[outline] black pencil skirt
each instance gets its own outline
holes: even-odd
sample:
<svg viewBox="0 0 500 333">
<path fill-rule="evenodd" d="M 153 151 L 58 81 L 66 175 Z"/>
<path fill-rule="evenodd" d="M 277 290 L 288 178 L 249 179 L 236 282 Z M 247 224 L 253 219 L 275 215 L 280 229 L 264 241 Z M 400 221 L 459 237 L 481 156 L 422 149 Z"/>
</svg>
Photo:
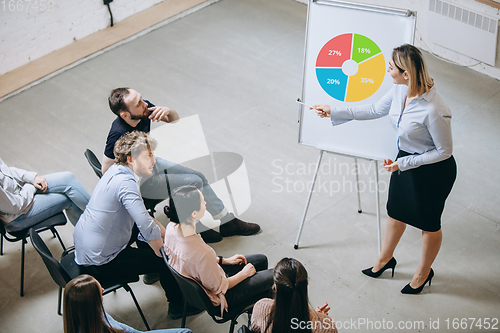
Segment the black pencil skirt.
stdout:
<svg viewBox="0 0 500 333">
<path fill-rule="evenodd" d="M 455 180 L 457 171 L 455 159 L 452 156 L 446 160 L 404 171 L 399 170 L 392 173 L 390 180 L 387 208 L 388 215 L 392 218 L 413 226 L 424 231 L 434 232 L 441 230 L 441 217 L 445 204 L 446 199 L 451 191 Z M 412 155 L 404 151 L 399 151 L 398 158 L 410 155 Z"/>
</svg>

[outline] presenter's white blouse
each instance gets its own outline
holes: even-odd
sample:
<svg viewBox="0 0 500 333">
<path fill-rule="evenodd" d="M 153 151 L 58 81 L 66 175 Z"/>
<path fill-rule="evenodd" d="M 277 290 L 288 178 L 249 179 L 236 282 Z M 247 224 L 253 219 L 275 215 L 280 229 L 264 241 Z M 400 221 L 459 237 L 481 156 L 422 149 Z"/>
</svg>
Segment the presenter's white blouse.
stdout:
<svg viewBox="0 0 500 333">
<path fill-rule="evenodd" d="M 353 120 L 367 120 L 374 119 L 389 115 L 392 124 L 397 132 L 399 149 L 415 155 L 404 156 L 398 159 L 399 170 L 403 171 L 418 167 L 422 165 L 436 163 L 451 157 L 453 148 L 451 128 L 451 111 L 433 86 L 428 93 L 414 99 L 404 108 L 408 85 L 394 85 L 386 95 L 375 104 L 350 107 L 336 107 L 331 109 L 331 121 L 334 126 Z"/>
</svg>

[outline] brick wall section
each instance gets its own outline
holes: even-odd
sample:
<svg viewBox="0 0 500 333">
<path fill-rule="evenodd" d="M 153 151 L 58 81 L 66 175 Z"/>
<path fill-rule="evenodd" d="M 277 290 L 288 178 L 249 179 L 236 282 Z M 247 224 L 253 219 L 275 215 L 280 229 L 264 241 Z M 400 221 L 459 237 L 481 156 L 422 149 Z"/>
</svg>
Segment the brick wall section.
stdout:
<svg viewBox="0 0 500 333">
<path fill-rule="evenodd" d="M 5 6 L 0 2 L 0 75 L 10 71 L 31 61 L 109 26 L 110 18 L 108 10 L 101 0 L 5 0 Z M 118 22 L 128 17 L 163 1 L 164 0 L 114 0 L 110 5 L 113 14 L 114 22 Z"/>
</svg>

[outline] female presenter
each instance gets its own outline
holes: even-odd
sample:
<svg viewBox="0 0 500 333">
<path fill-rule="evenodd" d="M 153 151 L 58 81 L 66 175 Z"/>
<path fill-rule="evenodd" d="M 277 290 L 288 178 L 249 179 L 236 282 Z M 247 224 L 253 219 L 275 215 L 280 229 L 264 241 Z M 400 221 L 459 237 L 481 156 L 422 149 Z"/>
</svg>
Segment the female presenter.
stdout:
<svg viewBox="0 0 500 333">
<path fill-rule="evenodd" d="M 439 251 L 442 242 L 441 217 L 446 200 L 451 190 L 456 177 L 456 164 L 452 154 L 451 114 L 449 108 L 437 92 L 433 80 L 428 73 L 421 52 L 412 45 L 405 44 L 394 49 L 387 69 L 395 84 L 389 92 L 379 101 L 373 105 L 331 108 L 324 104 L 315 105 L 316 112 L 321 117 L 331 117 L 332 124 L 336 125 L 353 119 L 360 120 L 374 119 L 388 115 L 397 132 L 399 152 L 396 161 L 384 160 L 384 167 L 391 175 L 387 205 L 388 217 L 385 237 L 381 252 L 373 267 L 363 270 L 364 274 L 374 278 L 378 277 L 386 270 L 391 268 L 393 274 L 397 262 L 393 255 L 395 249 L 408 224 L 422 230 L 423 245 L 421 261 L 411 281 L 400 291 L 405 294 L 419 294 L 427 282 L 431 283 L 434 273 L 431 266 Z"/>
</svg>

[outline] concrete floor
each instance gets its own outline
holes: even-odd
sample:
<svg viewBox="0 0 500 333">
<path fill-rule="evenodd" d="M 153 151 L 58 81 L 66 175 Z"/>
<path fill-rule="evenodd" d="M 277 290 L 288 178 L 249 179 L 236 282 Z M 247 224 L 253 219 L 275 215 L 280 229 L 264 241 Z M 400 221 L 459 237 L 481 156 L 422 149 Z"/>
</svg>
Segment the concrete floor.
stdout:
<svg viewBox="0 0 500 333">
<path fill-rule="evenodd" d="M 328 154 L 320 181 L 326 186 L 313 196 L 299 251 L 292 249 L 307 196 L 306 185 L 312 177 L 318 151 L 297 144 L 297 99 L 300 95 L 306 6 L 292 0 L 223 0 L 84 63 L 1 103 L 0 108 L 1 158 L 9 165 L 45 173 L 71 170 L 91 192 L 98 181 L 82 154 L 88 147 L 101 156 L 108 130 L 114 117 L 107 107 L 107 95 L 116 86 L 131 86 L 156 104 L 175 108 L 182 116 L 199 115 L 210 151 L 237 152 L 244 157 L 250 184 L 252 203 L 242 218 L 260 223 L 264 231 L 256 236 L 228 238 L 213 246 L 220 255 L 265 253 L 273 266 L 283 256 L 295 257 L 305 265 L 310 275 L 310 301 L 313 306 L 329 301 L 330 315 L 343 327 L 338 331 L 393 332 L 401 320 L 409 331 L 435 331 L 439 319 L 439 331 L 447 331 L 447 319 L 452 332 L 453 318 L 497 318 L 496 330 L 500 328 L 500 259 L 500 200 L 497 187 L 500 182 L 498 144 L 500 140 L 500 82 L 466 68 L 448 64 L 425 53 L 430 70 L 442 95 L 452 109 L 453 117 L 454 153 L 458 166 L 458 177 L 443 216 L 443 246 L 433 267 L 436 274 L 431 287 L 426 286 L 421 296 L 400 295 L 400 289 L 410 281 L 420 259 L 421 239 L 419 230 L 408 228 L 395 254 L 399 262 L 393 279 L 388 272 L 378 279 L 367 278 L 359 271 L 372 265 L 377 255 L 375 199 L 369 184 L 373 184 L 373 171 L 369 162 L 361 162 L 361 180 L 368 188 L 361 195 L 364 214 L 357 214 L 356 192 L 349 186 L 354 182 L 351 159 Z M 0 261 L 0 332 L 62 332 L 62 318 L 56 314 L 57 288 L 35 250 L 27 245 L 25 297 L 19 297 L 20 243 L 7 243 Z M 179 327 L 180 320 L 172 321 L 167 318 L 167 304 L 159 284 L 147 286 L 140 282 L 132 286 L 151 326 L 155 328 Z M 130 298 L 124 290 L 104 297 L 105 309 L 119 320 L 139 329 L 145 329 Z M 217 325 L 206 313 L 189 318 L 186 325 L 195 332 L 225 332 L 229 325 Z M 69 224 L 59 229 L 65 242 L 71 245 L 73 226 Z M 62 252 L 56 240 L 45 234 L 45 238 L 56 257 Z M 382 191 L 381 206 L 384 219 L 387 191 Z M 411 329 L 415 321 L 423 321 L 425 328 Z M 388 175 L 382 172 L 382 190 L 388 182 Z M 490 331 L 473 326 L 465 331 Z M 358 326 L 346 327 L 352 321 Z"/>
</svg>

